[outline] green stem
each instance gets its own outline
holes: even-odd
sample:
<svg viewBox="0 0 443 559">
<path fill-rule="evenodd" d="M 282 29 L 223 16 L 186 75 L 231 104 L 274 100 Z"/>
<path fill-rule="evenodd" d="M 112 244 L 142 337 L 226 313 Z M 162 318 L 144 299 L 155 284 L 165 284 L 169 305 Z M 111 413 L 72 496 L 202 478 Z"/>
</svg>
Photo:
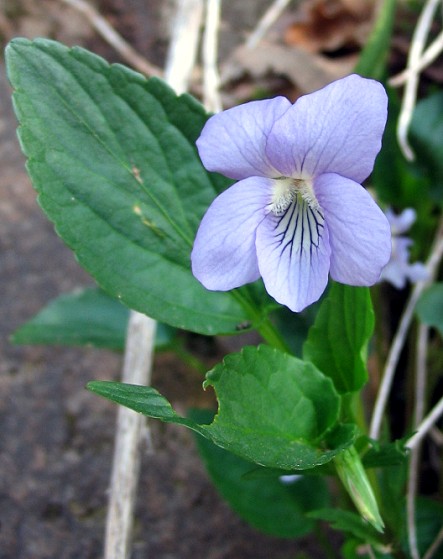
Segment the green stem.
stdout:
<svg viewBox="0 0 443 559">
<path fill-rule="evenodd" d="M 208 367 L 199 359 L 187 350 L 184 347 L 181 343 L 175 343 L 172 348 L 174 352 L 185 364 L 199 372 L 199 373 L 204 375 L 208 371 Z"/>
<path fill-rule="evenodd" d="M 319 544 L 323 550 L 327 559 L 340 559 L 338 554 L 331 544 L 329 539 L 327 535 L 325 534 L 324 529 L 321 523 L 317 522 L 315 525 L 314 532 L 316 537 Z"/>
<path fill-rule="evenodd" d="M 264 316 L 261 310 L 257 306 L 250 296 L 243 290 L 234 290 L 232 293 L 247 312 L 254 326 L 262 337 L 269 345 L 287 353 L 291 353 L 289 348 L 280 332 L 270 320 L 268 315 Z"/>
</svg>

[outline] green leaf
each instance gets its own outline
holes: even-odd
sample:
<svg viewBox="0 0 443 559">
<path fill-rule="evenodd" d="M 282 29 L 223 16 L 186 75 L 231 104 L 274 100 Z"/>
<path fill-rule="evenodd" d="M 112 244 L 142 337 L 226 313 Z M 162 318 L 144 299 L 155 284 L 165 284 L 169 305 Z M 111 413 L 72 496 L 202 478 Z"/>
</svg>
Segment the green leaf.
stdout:
<svg viewBox="0 0 443 559">
<path fill-rule="evenodd" d="M 333 380 L 335 387 L 340 394 L 357 391 L 366 383 L 368 376 L 366 365 L 367 347 L 373 331 L 374 323 L 374 315 L 370 295 L 368 288 L 347 286 L 342 284 L 334 283 L 331 288 L 318 313 L 314 324 L 311 328 L 303 348 L 304 359 L 312 362 L 316 367 Z"/>
<path fill-rule="evenodd" d="M 426 552 L 436 539 L 443 525 L 443 503 L 424 497 L 418 497 L 415 504 L 416 508 L 415 516 L 417 535 L 417 543 L 420 557 L 424 556 Z M 407 534 L 407 520 L 405 516 L 403 526 L 403 532 L 402 536 L 403 550 L 407 553 L 409 549 Z M 434 555 L 432 555 L 433 559 L 443 559 L 443 553 L 442 544 L 439 547 Z"/>
<path fill-rule="evenodd" d="M 307 516 L 314 519 L 327 521 L 333 529 L 343 532 L 351 534 L 356 537 L 361 541 L 367 543 L 377 546 L 381 545 L 379 537 L 374 529 L 358 515 L 352 512 L 342 510 L 335 508 L 327 508 L 311 512 Z"/>
<path fill-rule="evenodd" d="M 416 164 L 407 161 L 399 147 L 397 137 L 397 125 L 400 112 L 400 99 L 397 91 L 388 87 L 387 91 L 389 100 L 388 117 L 381 150 L 376 159 L 371 179 L 377 192 L 378 199 L 387 205 L 392 205 L 397 208 L 414 207 L 418 212 L 421 205 L 428 203 L 428 180 L 420 171 Z M 417 197 L 418 190 L 424 196 Z"/>
<path fill-rule="evenodd" d="M 240 516 L 254 527 L 268 534 L 279 537 L 290 538 L 298 537 L 312 531 L 315 522 L 306 518 L 305 513 L 316 508 L 327 506 L 328 500 L 327 484 L 320 477 L 310 478 L 301 477 L 293 483 L 285 484 L 276 477 L 264 479 L 248 479 L 245 475 L 254 465 L 227 451 L 222 449 L 203 437 L 196 437 L 199 450 L 211 479 L 220 493 Z"/>
<path fill-rule="evenodd" d="M 246 347 L 241 353 L 228 355 L 223 361 L 208 373 L 204 386 L 214 386 L 219 402 L 219 412 L 210 427 L 211 435 L 217 439 L 217 444 L 262 465 L 286 469 L 302 469 L 328 462 L 338 450 L 324 448 L 326 435 L 336 425 L 340 409 L 340 399 L 330 381 L 311 364 L 266 346 Z"/>
<path fill-rule="evenodd" d="M 210 425 L 200 425 L 190 419 L 178 416 L 167 401 L 154 388 L 131 386 L 110 382 L 93 382 L 88 384 L 89 389 L 109 399 L 149 416 L 184 425 L 203 435 L 217 445 L 230 451 L 251 462 L 269 467 L 292 470 L 307 469 L 328 462 L 335 456 L 351 445 L 355 438 L 355 429 L 351 426 L 337 424 L 340 407 L 340 399 L 331 381 L 312 365 L 268 346 L 245 347 L 241 353 L 229 355 L 208 373 L 204 386 L 214 386 L 219 404 L 218 414 Z"/>
<path fill-rule="evenodd" d="M 429 177 L 433 188 L 432 193 L 435 201 L 441 203 L 441 198 L 443 190 L 443 93 L 440 91 L 418 102 L 414 112 L 410 128 L 410 135 L 411 143 L 416 154 L 418 163 L 422 166 Z"/>
<path fill-rule="evenodd" d="M 404 464 L 408 456 L 408 451 L 405 445 L 409 437 L 407 437 L 397 440 L 392 443 L 381 444 L 377 441 L 363 436 L 356 441 L 356 448 L 360 450 L 360 446 L 364 446 L 371 445 L 364 453 L 362 457 L 362 462 L 365 469 L 372 468 L 387 467 Z"/>
<path fill-rule="evenodd" d="M 396 6 L 396 0 L 385 0 L 380 4 L 379 13 L 375 25 L 369 38 L 360 56 L 354 71 L 363 76 L 380 80 L 383 78 L 385 71 L 390 48 L 390 43 L 395 16 Z"/>
<path fill-rule="evenodd" d="M 427 325 L 437 328 L 441 335 L 443 335 L 443 283 L 436 283 L 424 292 L 419 301 L 416 308 L 416 312 L 420 320 Z"/>
<path fill-rule="evenodd" d="M 309 329 L 315 321 L 316 315 L 321 304 L 320 302 L 316 302 L 299 313 L 295 313 L 291 311 L 286 307 L 282 306 L 273 313 L 272 317 L 279 331 L 284 338 L 292 354 L 301 357 L 302 353 L 303 345 L 307 337 Z"/>
<path fill-rule="evenodd" d="M 112 401 L 127 407 L 139 413 L 167 422 L 184 425 L 197 432 L 204 434 L 200 425 L 190 419 L 182 417 L 176 414 L 171 405 L 158 391 L 151 387 L 134 385 L 110 381 L 92 381 L 87 384 L 87 388 L 91 391 L 104 397 Z"/>
<path fill-rule="evenodd" d="M 22 148 L 28 159 L 28 170 L 38 194 L 39 203 L 65 242 L 76 254 L 78 260 L 104 290 L 131 308 L 174 326 L 206 334 L 235 332 L 237 325 L 251 319 L 237 298 L 230 293 L 208 292 L 193 276 L 190 270 L 190 253 L 196 229 L 204 212 L 222 186 L 223 180 L 220 176 L 208 175 L 201 164 L 194 144 L 207 118 L 203 107 L 189 95 L 177 97 L 167 85 L 156 79 L 149 80 L 123 66 L 107 64 L 104 60 L 81 48 L 69 48 L 49 40 L 14 39 L 6 49 L 8 75 L 14 90 L 13 98 L 15 110 L 20 123 L 19 134 Z"/>
<path fill-rule="evenodd" d="M 92 346 L 120 350 L 124 349 L 129 310 L 119 302 L 99 289 L 93 288 L 88 288 L 83 290 L 60 296 L 55 299 L 30 320 L 15 331 L 12 335 L 11 339 L 13 343 L 23 345 L 37 345 Z M 174 329 L 161 323 L 157 323 L 155 346 L 158 350 L 171 344 L 176 334 Z"/>
</svg>

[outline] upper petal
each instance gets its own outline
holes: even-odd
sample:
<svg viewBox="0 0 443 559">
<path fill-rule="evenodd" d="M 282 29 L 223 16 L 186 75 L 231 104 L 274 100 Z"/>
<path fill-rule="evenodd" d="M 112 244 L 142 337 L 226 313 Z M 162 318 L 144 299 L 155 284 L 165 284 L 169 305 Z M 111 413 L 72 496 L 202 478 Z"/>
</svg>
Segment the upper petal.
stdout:
<svg viewBox="0 0 443 559">
<path fill-rule="evenodd" d="M 265 218 L 265 207 L 269 204 L 271 196 L 271 181 L 260 177 L 253 177 L 236 183 L 221 194 L 214 200 L 204 216 L 198 230 L 191 256 L 193 274 L 207 289 L 224 291 L 232 289 L 256 280 L 260 277 L 257 261 L 255 243 L 257 225 Z"/>
<path fill-rule="evenodd" d="M 317 210 L 313 210 L 299 195 L 282 216 L 277 216 L 270 212 L 258 227 L 256 240 L 258 264 L 267 291 L 276 301 L 289 307 L 292 311 L 299 312 L 312 303 L 319 299 L 327 284 L 330 261 L 330 249 L 328 237 L 328 231 L 321 214 Z"/>
<path fill-rule="evenodd" d="M 241 179 L 252 176 L 259 176 L 272 177 L 276 174 L 265 153 L 267 138 L 274 123 L 279 118 L 292 106 L 289 100 L 283 97 L 277 97 L 273 99 L 254 101 L 240 105 L 214 115 L 207 121 L 197 142 L 197 146 L 200 157 L 207 170 L 221 173 L 233 179 Z"/>
<path fill-rule="evenodd" d="M 381 146 L 381 140 L 387 117 L 387 96 L 382 84 L 356 75 L 352 75 L 336 81 L 320 90 L 300 98 L 296 102 L 276 123 L 269 138 L 266 151 L 270 161 L 286 176 L 315 176 L 323 173 L 334 172 L 360 183 L 371 173 L 376 156 Z"/>
<path fill-rule="evenodd" d="M 391 236 L 389 223 L 384 214 L 364 188 L 353 181 L 335 174 L 324 174 L 317 178 L 314 183 L 315 193 L 324 213 L 329 232 L 329 237 L 331 248 L 331 261 L 330 274 L 333 279 L 342 283 L 353 285 L 367 286 L 372 285 L 378 281 L 382 269 L 389 261 L 391 250 Z"/>
</svg>

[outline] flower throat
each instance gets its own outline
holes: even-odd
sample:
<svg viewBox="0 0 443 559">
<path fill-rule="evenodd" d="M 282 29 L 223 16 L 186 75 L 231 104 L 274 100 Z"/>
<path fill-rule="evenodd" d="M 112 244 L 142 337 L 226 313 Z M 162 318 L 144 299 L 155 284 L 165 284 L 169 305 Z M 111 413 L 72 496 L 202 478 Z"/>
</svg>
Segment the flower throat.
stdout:
<svg viewBox="0 0 443 559">
<path fill-rule="evenodd" d="M 273 180 L 273 187 L 272 200 L 269 206 L 270 211 L 276 216 L 282 216 L 296 198 L 297 196 L 304 200 L 313 209 L 318 210 L 320 207 L 314 193 L 312 183 L 310 180 L 300 179 L 296 179 L 285 177 L 280 177 Z"/>
</svg>

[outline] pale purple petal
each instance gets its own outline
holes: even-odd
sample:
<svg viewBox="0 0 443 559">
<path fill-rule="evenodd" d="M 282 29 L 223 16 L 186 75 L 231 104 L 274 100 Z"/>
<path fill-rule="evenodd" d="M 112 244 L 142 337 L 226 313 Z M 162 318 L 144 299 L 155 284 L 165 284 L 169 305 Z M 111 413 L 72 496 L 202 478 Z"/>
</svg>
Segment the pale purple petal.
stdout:
<svg viewBox="0 0 443 559">
<path fill-rule="evenodd" d="M 260 177 L 251 177 L 233 185 L 215 199 L 204 216 L 199 227 L 191 256 L 193 274 L 207 289 L 224 291 L 232 289 L 256 280 L 260 277 L 257 261 L 255 244 L 256 230 L 259 224 L 264 218 L 266 214 L 266 207 L 269 203 L 271 198 L 271 181 Z"/>
<path fill-rule="evenodd" d="M 391 235 L 388 220 L 366 190 L 360 185 L 349 179 L 331 173 L 322 175 L 315 180 L 314 187 L 317 198 L 324 213 L 329 232 L 329 239 L 331 247 L 331 261 L 330 274 L 333 279 L 342 283 L 359 286 L 366 286 L 373 285 L 379 279 L 382 268 L 386 265 L 389 260 L 391 251 Z"/>
<path fill-rule="evenodd" d="M 394 213 L 391 209 L 386 209 L 385 214 L 390 224 L 391 228 L 391 233 L 394 235 L 400 235 L 408 231 L 415 221 L 416 219 L 416 211 L 412 208 L 406 208 L 398 215 Z"/>
<path fill-rule="evenodd" d="M 201 160 L 207 170 L 217 172 L 234 179 L 242 179 L 252 176 L 276 177 L 279 173 L 272 167 L 266 155 L 265 150 L 268 136 L 275 121 L 291 107 L 290 101 L 282 96 L 273 99 L 254 101 L 226 110 L 213 116 L 207 121 L 197 142 L 197 146 Z"/>
<path fill-rule="evenodd" d="M 387 281 L 398 289 L 403 289 L 406 285 L 408 279 L 413 283 L 428 279 L 429 273 L 425 265 L 419 262 L 412 264 L 409 263 L 409 259 L 410 247 L 413 243 L 411 239 L 404 237 L 393 236 L 392 241 L 392 252 L 390 260 L 382 272 L 380 280 Z"/>
<path fill-rule="evenodd" d="M 267 292 L 278 302 L 285 305 L 297 313 L 320 298 L 327 284 L 330 259 L 330 249 L 328 237 L 328 230 L 320 213 L 310 207 L 298 197 L 287 210 L 283 216 L 276 216 L 270 212 L 258 226 L 256 239 L 258 264 Z"/>
<path fill-rule="evenodd" d="M 415 283 L 419 281 L 424 281 L 430 278 L 429 270 L 427 268 L 423 263 L 419 262 L 412 263 L 414 264 L 409 264 L 407 270 L 407 274 L 408 278 L 411 283 Z"/>
<path fill-rule="evenodd" d="M 404 271 L 404 267 L 394 260 L 390 260 L 387 265 L 383 269 L 380 277 L 380 281 L 386 281 L 390 283 L 397 289 L 402 289 L 406 286 L 407 278 Z"/>
<path fill-rule="evenodd" d="M 276 122 L 268 141 L 266 152 L 269 160 L 285 176 L 299 176 L 303 178 L 331 172 L 339 174 L 360 183 L 372 172 L 375 158 L 381 147 L 381 139 L 387 116 L 387 96 L 383 87 L 379 82 L 352 75 L 334 82 L 318 91 L 302 97 Z"/>
</svg>

